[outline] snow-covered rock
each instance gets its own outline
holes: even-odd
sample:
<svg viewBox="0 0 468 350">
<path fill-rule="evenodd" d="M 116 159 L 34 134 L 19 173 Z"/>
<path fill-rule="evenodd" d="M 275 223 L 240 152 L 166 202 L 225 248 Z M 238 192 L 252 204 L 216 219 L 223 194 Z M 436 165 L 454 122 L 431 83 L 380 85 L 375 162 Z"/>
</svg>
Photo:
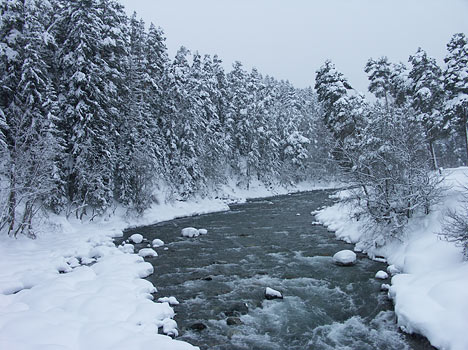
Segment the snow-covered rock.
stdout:
<svg viewBox="0 0 468 350">
<path fill-rule="evenodd" d="M 152 246 L 155 248 L 159 247 L 164 246 L 165 243 L 162 240 L 158 239 L 154 239 L 152 242 Z"/>
<path fill-rule="evenodd" d="M 356 261 L 357 258 L 355 253 L 353 251 L 349 250 L 343 250 L 338 252 L 333 256 L 333 260 L 337 265 L 346 266 L 353 265 Z"/>
<path fill-rule="evenodd" d="M 168 305 L 179 305 L 179 303 L 177 299 L 173 296 L 169 296 L 171 297 L 166 297 L 158 298 L 158 302 L 162 303 L 166 302 L 170 304 Z"/>
<path fill-rule="evenodd" d="M 140 234 L 134 234 L 129 237 L 129 240 L 137 244 L 141 243 L 143 240 L 143 236 Z"/>
<path fill-rule="evenodd" d="M 387 272 L 381 270 L 379 271 L 375 274 L 375 278 L 380 279 L 386 279 L 390 276 L 387 273 Z"/>
<path fill-rule="evenodd" d="M 154 249 L 150 248 L 144 248 L 140 250 L 139 249 L 138 255 L 142 257 L 157 257 L 158 255 Z"/>
<path fill-rule="evenodd" d="M 199 230 L 193 227 L 188 227 L 181 230 L 181 232 L 182 236 L 191 238 L 196 237 L 197 237 L 200 235 Z"/>
<path fill-rule="evenodd" d="M 401 273 L 400 269 L 399 269 L 394 265 L 389 265 L 387 268 L 387 272 L 392 276 L 396 275 L 397 274 Z"/>
<path fill-rule="evenodd" d="M 388 284 L 382 284 L 381 286 L 381 290 L 383 291 L 387 291 L 391 289 L 389 288 L 392 287 Z"/>
<path fill-rule="evenodd" d="M 198 231 L 200 235 L 204 235 L 208 233 L 207 229 L 199 229 Z"/>
<path fill-rule="evenodd" d="M 283 297 L 282 293 L 276 290 L 269 287 L 266 287 L 265 292 L 265 298 L 269 300 L 276 299 L 283 299 Z"/>
</svg>

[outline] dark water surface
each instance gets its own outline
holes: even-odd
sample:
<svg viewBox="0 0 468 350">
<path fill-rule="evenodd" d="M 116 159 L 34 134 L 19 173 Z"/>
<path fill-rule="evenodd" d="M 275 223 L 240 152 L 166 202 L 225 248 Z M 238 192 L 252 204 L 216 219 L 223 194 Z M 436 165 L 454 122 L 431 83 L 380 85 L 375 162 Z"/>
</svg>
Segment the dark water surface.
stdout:
<svg viewBox="0 0 468 350">
<path fill-rule="evenodd" d="M 332 203 L 329 191 L 315 191 L 251 201 L 245 204 L 231 206 L 231 211 L 179 219 L 155 225 L 132 229 L 125 232 L 125 238 L 134 233 L 140 233 L 150 241 L 155 238 L 163 239 L 168 249 L 156 248 L 159 257 L 145 259 L 155 266 L 155 273 L 147 278 L 159 289 L 155 297 L 174 296 L 181 302 L 175 308 L 180 334 L 178 338 L 205 349 L 256 349 L 261 350 L 278 349 L 354 349 L 359 350 L 382 349 L 431 349 L 426 340 L 405 335 L 397 329 L 391 303 L 384 292 L 379 291 L 382 281 L 373 278 L 376 272 L 387 267 L 359 255 L 357 264 L 351 267 L 339 267 L 333 264 L 331 256 L 341 249 L 352 249 L 352 245 L 337 240 L 322 226 L 314 226 L 311 211 Z M 189 226 L 208 229 L 208 234 L 195 238 L 181 237 L 180 230 Z M 266 286 L 279 290 L 284 294 L 284 300 L 265 300 L 264 293 Z M 193 330 L 190 326 L 202 322 L 207 329 Z M 230 320 L 241 324 L 227 325 L 227 317 L 237 317 Z M 146 244 L 136 245 L 136 249 L 143 248 Z"/>
</svg>

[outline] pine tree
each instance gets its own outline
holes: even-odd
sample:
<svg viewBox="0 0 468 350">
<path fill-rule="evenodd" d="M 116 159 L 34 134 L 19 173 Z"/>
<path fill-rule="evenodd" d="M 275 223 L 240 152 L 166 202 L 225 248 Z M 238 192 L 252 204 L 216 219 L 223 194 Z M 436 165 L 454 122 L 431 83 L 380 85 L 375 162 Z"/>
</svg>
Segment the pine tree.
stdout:
<svg viewBox="0 0 468 350">
<path fill-rule="evenodd" d="M 77 214 L 86 214 L 86 208 L 91 207 L 98 213 L 103 212 L 111 203 L 113 196 L 113 178 L 115 162 L 115 145 L 110 136 L 114 131 L 111 96 L 105 93 L 113 90 L 107 78 L 108 65 L 103 56 L 102 34 L 105 29 L 96 0 L 80 0 L 78 1 L 69 1 L 63 6 L 58 22 L 61 32 L 60 36 L 58 58 L 58 67 L 60 74 L 60 93 L 59 97 L 61 120 L 58 126 L 63 133 L 63 139 L 67 141 L 66 154 L 62 161 L 62 173 L 67 184 L 67 198 L 78 207 Z"/>
<path fill-rule="evenodd" d="M 42 206 L 46 198 L 54 192 L 53 171 L 53 158 L 57 148 L 51 133 L 52 124 L 48 118 L 51 109 L 47 103 L 50 83 L 48 74 L 49 69 L 44 60 L 45 52 L 44 34 L 45 30 L 40 19 L 44 15 L 40 11 L 39 2 L 32 0 L 20 3 L 16 2 L 5 4 L 2 10 L 6 20 L 2 24 L 2 32 L 9 33 L 6 44 L 3 48 L 6 55 L 2 57 L 2 84 L 5 88 L 2 100 L 2 131 L 5 148 L 4 167 L 6 173 L 1 175 L 9 180 L 7 207 L 2 213 L 1 226 L 7 225 L 9 234 L 15 235 L 22 233 L 34 236 L 32 229 L 32 220 L 36 213 Z M 19 211 L 22 217 L 17 217 Z"/>
<path fill-rule="evenodd" d="M 430 152 L 432 157 L 434 169 L 438 169 L 438 165 L 436 155 L 434 148 L 434 142 L 441 138 L 446 124 L 442 111 L 444 95 L 442 76 L 442 71 L 433 58 L 427 56 L 425 51 L 419 48 L 416 53 L 408 58 L 413 67 L 409 73 L 412 106 L 418 114 L 418 122 L 423 125 Z"/>
<path fill-rule="evenodd" d="M 446 112 L 450 118 L 451 125 L 460 129 L 464 135 L 466 152 L 468 158 L 468 69 L 468 45 L 466 36 L 462 33 L 458 33 L 453 35 L 450 41 L 447 45 L 448 54 L 445 58 L 446 68 L 443 73 L 444 81 L 444 86 L 447 96 L 447 100 L 445 106 Z"/>
<path fill-rule="evenodd" d="M 389 109 L 391 104 L 401 106 L 405 104 L 407 91 L 406 82 L 406 68 L 403 63 L 396 64 L 390 63 L 385 55 L 377 60 L 369 59 L 365 67 L 365 72 L 368 73 L 369 85 L 368 89 L 378 98 L 384 98 L 386 108 Z"/>
<path fill-rule="evenodd" d="M 318 96 L 318 100 L 323 103 L 324 115 L 324 121 L 334 135 L 336 139 L 342 141 L 348 136 L 354 133 L 356 125 L 356 121 L 350 116 L 350 103 L 348 91 L 352 89 L 343 74 L 337 71 L 333 63 L 328 59 L 323 66 L 316 72 L 316 80 L 315 87 Z"/>
</svg>

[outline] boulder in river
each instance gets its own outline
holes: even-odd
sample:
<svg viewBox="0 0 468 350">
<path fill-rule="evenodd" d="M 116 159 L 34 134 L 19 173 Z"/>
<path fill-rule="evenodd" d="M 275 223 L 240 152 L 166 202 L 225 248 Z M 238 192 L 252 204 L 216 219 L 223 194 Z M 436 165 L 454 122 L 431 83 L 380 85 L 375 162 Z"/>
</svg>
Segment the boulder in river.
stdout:
<svg viewBox="0 0 468 350">
<path fill-rule="evenodd" d="M 387 279 L 389 276 L 387 272 L 381 270 L 376 273 L 375 278 L 380 279 Z"/>
<path fill-rule="evenodd" d="M 137 244 L 141 243 L 143 240 L 143 236 L 140 234 L 137 233 L 132 235 L 129 238 L 129 240 Z"/>
<path fill-rule="evenodd" d="M 159 255 L 153 250 L 155 249 L 149 248 L 142 248 L 144 249 L 139 250 L 138 255 L 142 257 L 156 257 Z"/>
<path fill-rule="evenodd" d="M 278 299 L 283 299 L 283 297 L 282 293 L 276 290 L 269 287 L 267 287 L 265 291 L 265 297 L 267 300 Z"/>
<path fill-rule="evenodd" d="M 387 268 L 387 272 L 391 275 L 393 276 L 400 273 L 400 270 L 394 265 L 389 265 Z"/>
<path fill-rule="evenodd" d="M 247 314 L 249 310 L 248 305 L 245 303 L 240 302 L 231 306 L 229 310 L 224 312 L 224 313 L 227 317 L 231 317 L 243 315 Z"/>
<path fill-rule="evenodd" d="M 350 250 L 342 250 L 338 252 L 333 256 L 333 260 L 337 265 L 344 266 L 349 266 L 355 264 L 356 260 L 356 253 Z"/>
<path fill-rule="evenodd" d="M 159 247 L 164 246 L 165 243 L 162 240 L 158 239 L 154 239 L 152 242 L 152 246 L 155 248 Z"/>
<path fill-rule="evenodd" d="M 183 228 L 181 231 L 182 236 L 191 238 L 200 236 L 199 235 L 199 230 L 193 227 L 185 227 L 187 228 Z"/>
<path fill-rule="evenodd" d="M 198 322 L 199 323 L 195 323 L 190 326 L 190 327 L 192 330 L 201 331 L 207 328 L 207 326 L 205 324 Z"/>
<path fill-rule="evenodd" d="M 226 321 L 227 325 L 231 326 L 235 325 L 239 325 L 243 324 L 241 320 L 239 319 L 241 318 L 235 317 L 228 317 Z"/>
</svg>

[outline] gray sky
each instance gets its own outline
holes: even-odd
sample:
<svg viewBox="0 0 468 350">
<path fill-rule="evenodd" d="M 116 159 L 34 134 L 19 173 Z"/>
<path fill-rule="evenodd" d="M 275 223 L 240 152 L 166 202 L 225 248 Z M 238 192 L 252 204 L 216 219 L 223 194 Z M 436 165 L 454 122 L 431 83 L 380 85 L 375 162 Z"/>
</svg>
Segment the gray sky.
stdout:
<svg viewBox="0 0 468 350">
<path fill-rule="evenodd" d="M 363 92 L 367 89 L 367 79 L 363 69 L 368 57 L 376 58 L 385 55 L 392 61 L 401 61 L 407 64 L 408 56 L 416 51 L 419 46 L 443 63 L 447 43 L 453 33 L 462 32 L 468 35 L 468 0 L 249 0 L 120 0 L 130 14 L 136 11 L 148 24 L 152 22 L 164 29 L 171 58 L 181 45 L 204 54 L 218 54 L 229 71 L 234 60 L 240 60 L 248 70 L 254 66 L 263 74 L 269 74 L 278 79 L 288 79 L 297 87 L 313 86 L 315 72 L 329 57 L 349 80 L 352 86 Z"/>
</svg>

